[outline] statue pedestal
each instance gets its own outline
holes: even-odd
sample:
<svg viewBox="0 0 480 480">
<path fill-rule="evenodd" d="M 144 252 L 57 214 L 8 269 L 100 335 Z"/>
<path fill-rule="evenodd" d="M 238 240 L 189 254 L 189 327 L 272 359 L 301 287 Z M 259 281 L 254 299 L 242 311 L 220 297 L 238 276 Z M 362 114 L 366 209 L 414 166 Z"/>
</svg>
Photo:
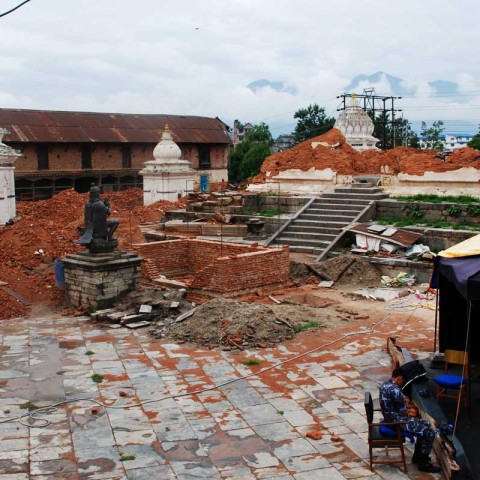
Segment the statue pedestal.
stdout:
<svg viewBox="0 0 480 480">
<path fill-rule="evenodd" d="M 65 281 L 65 291 L 71 303 L 75 306 L 88 304 L 100 309 L 108 308 L 114 304 L 118 297 L 134 289 L 140 281 L 141 275 L 141 266 L 142 258 L 133 253 L 120 252 L 102 253 L 93 254 L 88 252 L 84 252 L 76 254 L 70 254 L 63 258 Z"/>
</svg>

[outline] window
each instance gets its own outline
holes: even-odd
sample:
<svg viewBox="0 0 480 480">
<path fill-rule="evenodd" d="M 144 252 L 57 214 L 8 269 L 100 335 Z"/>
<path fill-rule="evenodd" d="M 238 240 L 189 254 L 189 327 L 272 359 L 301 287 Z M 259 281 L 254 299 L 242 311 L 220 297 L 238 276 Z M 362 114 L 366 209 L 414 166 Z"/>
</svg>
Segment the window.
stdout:
<svg viewBox="0 0 480 480">
<path fill-rule="evenodd" d="M 202 169 L 207 169 L 211 168 L 210 151 L 210 145 L 200 144 L 196 147 L 198 148 L 199 168 Z"/>
<path fill-rule="evenodd" d="M 48 149 L 48 145 L 39 145 L 37 149 L 37 154 L 38 170 L 48 170 L 49 168 L 49 160 L 48 156 L 49 154 Z"/>
<path fill-rule="evenodd" d="M 89 145 L 85 145 L 81 147 L 81 153 L 82 169 L 92 169 L 92 147 Z"/>
<path fill-rule="evenodd" d="M 126 144 L 122 144 L 121 148 L 122 154 L 122 168 L 127 169 L 132 168 L 132 158 L 131 145 Z"/>
</svg>

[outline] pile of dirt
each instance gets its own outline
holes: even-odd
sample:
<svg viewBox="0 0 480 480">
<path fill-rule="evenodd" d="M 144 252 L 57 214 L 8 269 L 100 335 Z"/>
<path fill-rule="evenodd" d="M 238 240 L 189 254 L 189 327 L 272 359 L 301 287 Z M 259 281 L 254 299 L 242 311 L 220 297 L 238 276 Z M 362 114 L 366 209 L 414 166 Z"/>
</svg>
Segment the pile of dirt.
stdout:
<svg viewBox="0 0 480 480">
<path fill-rule="evenodd" d="M 313 277 L 312 273 L 303 262 L 290 261 L 290 265 L 289 276 L 290 280 L 294 281 L 298 281 L 303 283 L 308 281 L 309 279 Z"/>
<path fill-rule="evenodd" d="M 333 129 L 323 135 L 310 139 L 297 145 L 290 149 L 276 153 L 266 158 L 261 168 L 260 174 L 253 178 L 252 183 L 261 183 L 285 170 L 296 169 L 306 171 L 312 168 L 319 170 L 330 168 L 335 172 L 341 175 L 374 174 L 393 174 L 404 173 L 414 175 L 423 175 L 426 171 L 439 172 L 445 172 L 469 167 L 480 168 L 480 151 L 466 147 L 456 150 L 444 160 L 435 150 L 422 150 L 413 148 L 399 147 L 386 151 L 370 150 L 359 152 L 346 143 L 345 138 L 339 130 Z M 314 149 L 312 143 L 319 143 Z"/>
<path fill-rule="evenodd" d="M 320 272 L 324 277 L 334 281 L 336 285 L 341 285 L 345 287 L 351 286 L 356 287 L 360 285 L 367 287 L 379 286 L 381 279 L 381 272 L 377 267 L 366 260 L 362 258 L 351 255 L 341 255 L 322 262 L 315 266 L 316 270 Z"/>
<path fill-rule="evenodd" d="M 0 228 L 0 263 L 2 267 L 0 274 L 0 318 L 26 315 L 29 309 L 29 304 L 39 302 L 56 303 L 63 293 L 55 287 L 53 263 L 56 258 L 63 258 L 66 254 L 85 250 L 73 242 L 79 238 L 78 227 L 83 225 L 83 209 L 89 194 L 80 194 L 70 189 L 61 192 L 50 199 L 36 202 L 17 202 L 17 221 L 12 225 Z M 110 199 L 113 217 L 119 218 L 121 223 L 115 235 L 119 239 L 120 249 L 126 249 L 130 244 L 144 241 L 139 227 L 140 223 L 157 221 L 161 219 L 165 211 L 184 207 L 185 198 L 176 203 L 160 201 L 147 207 L 143 207 L 143 193 L 141 189 L 132 189 L 101 196 Z"/>
<path fill-rule="evenodd" d="M 241 302 L 228 299 L 218 298 L 198 306 L 192 316 L 182 321 L 170 325 L 167 336 L 177 341 L 189 342 L 212 348 L 219 346 L 227 350 L 235 348 L 241 349 L 253 347 L 265 348 L 294 337 L 293 327 L 286 321 L 276 316 L 271 308 L 260 304 Z"/>
</svg>

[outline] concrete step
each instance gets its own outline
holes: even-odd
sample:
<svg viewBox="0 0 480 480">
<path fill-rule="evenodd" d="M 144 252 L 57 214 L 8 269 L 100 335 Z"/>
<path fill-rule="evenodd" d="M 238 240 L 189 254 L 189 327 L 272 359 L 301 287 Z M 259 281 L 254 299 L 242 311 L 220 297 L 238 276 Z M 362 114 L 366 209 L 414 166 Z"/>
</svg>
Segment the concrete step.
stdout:
<svg viewBox="0 0 480 480">
<path fill-rule="evenodd" d="M 299 239 L 303 239 L 323 241 L 329 242 L 333 240 L 336 236 L 335 234 L 329 234 L 316 232 L 302 231 L 293 231 L 290 229 L 285 230 L 287 231 L 282 232 L 284 237 Z"/>
<path fill-rule="evenodd" d="M 324 248 L 331 242 L 314 239 L 304 238 L 297 238 L 289 236 L 282 236 L 276 240 L 278 244 L 286 244 L 290 246 L 297 246 L 316 247 L 320 247 Z"/>
<path fill-rule="evenodd" d="M 357 216 L 357 212 L 351 212 L 339 211 L 334 213 L 316 214 L 303 213 L 299 216 L 301 220 L 312 220 L 321 222 L 326 221 L 334 221 L 343 220 L 349 223 Z"/>
<path fill-rule="evenodd" d="M 351 199 L 341 193 L 337 198 L 336 196 L 332 197 L 327 197 L 323 196 L 315 200 L 311 205 L 311 208 L 318 204 L 322 204 L 327 203 L 332 205 L 336 204 L 349 205 L 359 205 L 363 207 L 367 206 L 371 201 L 367 199 L 361 199 L 357 198 Z M 330 193 L 330 195 L 335 195 L 334 193 Z"/>
<path fill-rule="evenodd" d="M 315 203 L 305 211 L 308 213 L 320 211 L 330 211 L 334 210 L 336 211 L 340 210 L 355 211 L 362 211 L 365 207 L 365 205 L 352 204 L 334 203 L 325 202 L 321 203 Z"/>
<path fill-rule="evenodd" d="M 346 193 L 334 192 L 332 193 L 326 193 L 322 195 L 322 199 L 323 198 L 331 199 L 329 198 L 342 199 L 355 200 L 355 201 L 359 199 L 364 200 L 377 200 L 389 197 L 389 195 L 385 193 L 379 193 L 381 192 L 371 194 L 365 193 Z"/>
<path fill-rule="evenodd" d="M 303 232 L 308 233 L 320 235 L 327 235 L 336 236 L 341 229 L 337 228 L 322 227 L 312 226 L 297 225 L 297 223 L 295 223 L 289 226 L 288 226 L 285 232 L 299 233 Z"/>
<path fill-rule="evenodd" d="M 368 187 L 368 188 L 357 186 L 343 186 L 345 187 L 339 186 L 341 187 L 335 187 L 334 192 L 337 193 L 356 193 L 371 194 L 382 193 L 384 188 L 380 187 Z"/>
<path fill-rule="evenodd" d="M 350 224 L 350 220 L 346 219 L 343 221 L 320 221 L 304 219 L 297 219 L 289 226 L 296 226 L 308 228 L 309 227 L 325 228 L 335 230 L 341 229 Z"/>
<path fill-rule="evenodd" d="M 313 247 L 303 245 L 305 246 L 289 246 L 289 248 L 290 252 L 301 253 L 310 254 L 315 256 L 316 257 L 325 249 L 323 248 Z"/>
</svg>

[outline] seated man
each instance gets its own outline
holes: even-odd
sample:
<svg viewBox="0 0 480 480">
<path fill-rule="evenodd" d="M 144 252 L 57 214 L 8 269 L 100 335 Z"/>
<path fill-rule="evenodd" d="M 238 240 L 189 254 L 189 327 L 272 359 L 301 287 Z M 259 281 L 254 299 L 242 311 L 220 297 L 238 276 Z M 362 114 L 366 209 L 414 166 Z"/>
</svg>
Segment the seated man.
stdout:
<svg viewBox="0 0 480 480">
<path fill-rule="evenodd" d="M 435 432 L 428 421 L 423 420 L 417 417 L 418 413 L 416 409 L 407 409 L 406 403 L 406 399 L 401 389 L 405 382 L 405 375 L 401 367 L 393 369 L 391 379 L 381 385 L 379 389 L 379 397 L 381 410 L 386 422 L 406 422 L 404 430 L 415 436 L 416 440 L 415 449 L 412 461 L 417 464 L 420 471 L 432 473 L 439 473 L 441 470 L 430 462 L 430 454 L 435 436 Z"/>
<path fill-rule="evenodd" d="M 111 212 L 108 198 L 101 202 L 100 197 L 100 189 L 96 186 L 93 183 L 89 191 L 89 198 L 85 205 L 84 212 L 85 229 L 82 236 L 75 242 L 88 246 L 94 237 L 104 238 L 108 241 L 113 241 L 113 234 L 117 228 L 119 223 L 118 219 L 107 219 Z"/>
</svg>

